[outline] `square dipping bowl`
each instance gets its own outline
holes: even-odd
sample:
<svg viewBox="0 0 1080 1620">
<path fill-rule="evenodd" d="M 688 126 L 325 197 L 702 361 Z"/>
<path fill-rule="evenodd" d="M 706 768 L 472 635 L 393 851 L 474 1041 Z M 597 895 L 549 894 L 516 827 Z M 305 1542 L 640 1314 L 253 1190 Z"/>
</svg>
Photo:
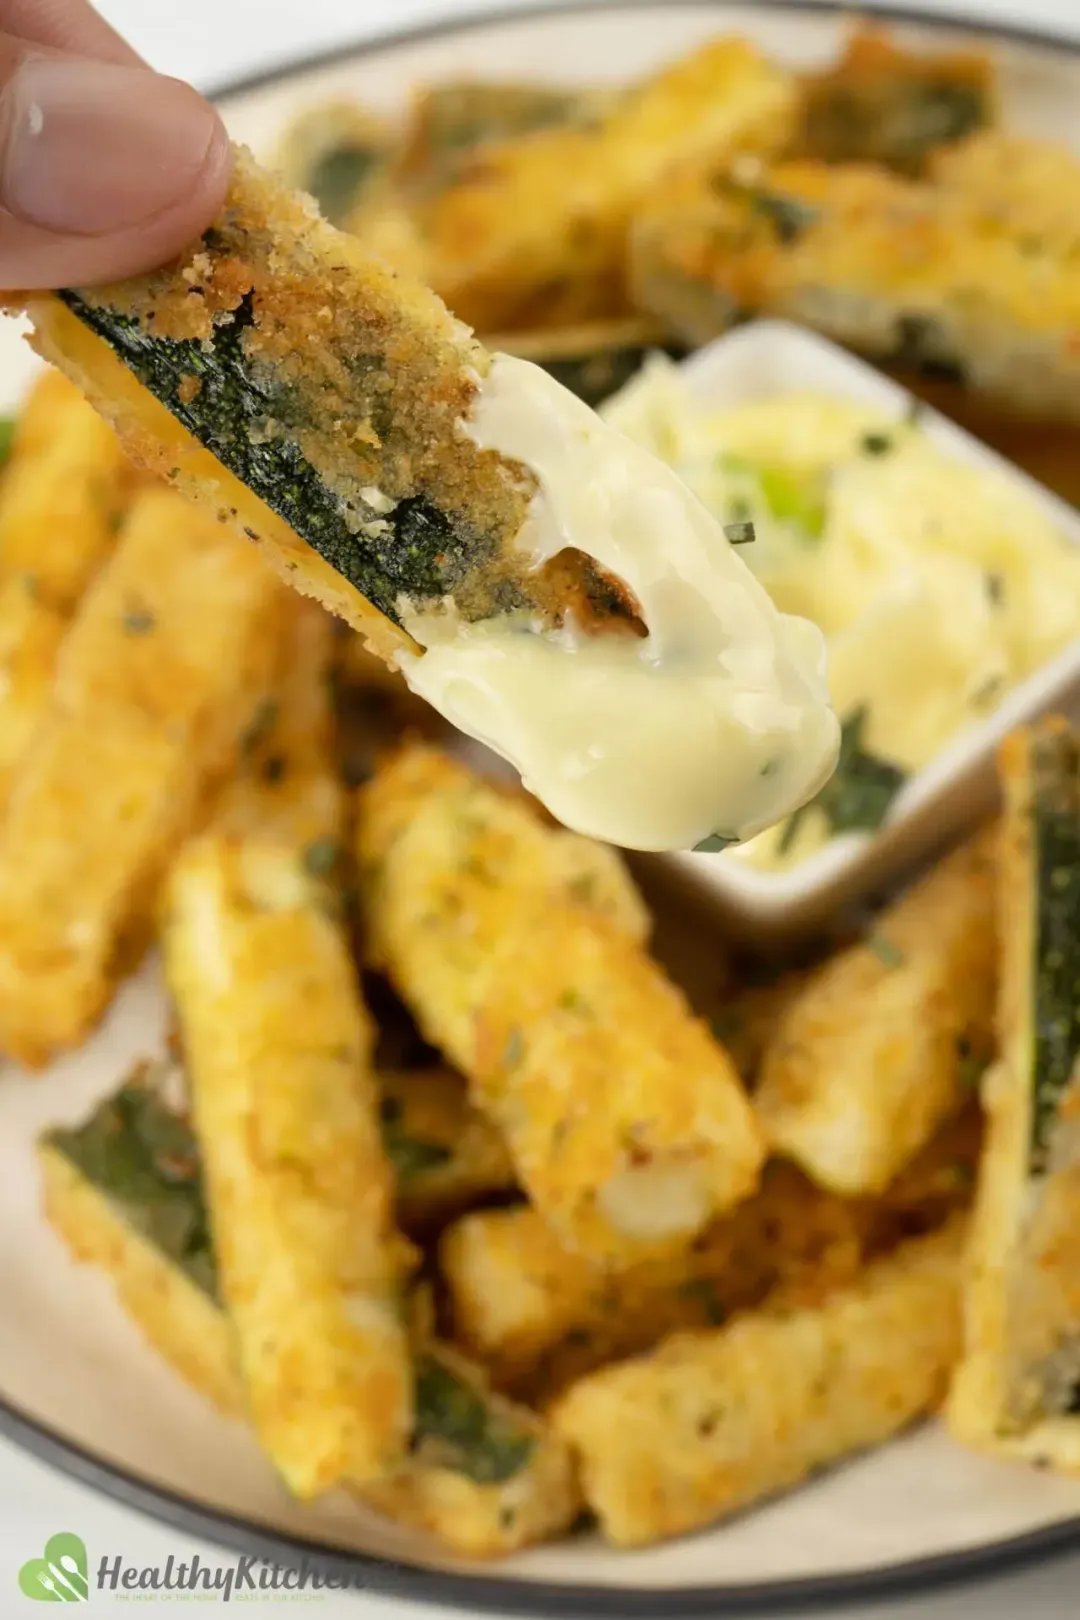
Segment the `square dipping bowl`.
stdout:
<svg viewBox="0 0 1080 1620">
<path fill-rule="evenodd" d="M 684 852 L 647 858 L 691 897 L 723 915 L 730 930 L 762 947 L 778 947 L 819 929 L 839 909 L 882 893 L 907 871 L 957 838 L 997 803 L 995 755 L 998 744 L 1014 728 L 1047 712 L 1071 712 L 1080 696 L 1080 622 L 1075 641 L 1012 690 L 987 719 L 965 727 L 927 765 L 906 781 L 877 832 L 840 834 L 792 868 L 781 872 L 755 870 L 728 855 Z M 815 392 L 882 409 L 900 419 L 918 402 L 920 426 L 930 439 L 955 461 L 983 467 L 1008 480 L 1050 519 L 1069 543 L 1080 545 L 1080 513 L 985 445 L 870 366 L 825 339 L 786 321 L 762 320 L 735 329 L 682 361 L 678 369 L 692 396 L 718 411 L 792 392 Z"/>
</svg>

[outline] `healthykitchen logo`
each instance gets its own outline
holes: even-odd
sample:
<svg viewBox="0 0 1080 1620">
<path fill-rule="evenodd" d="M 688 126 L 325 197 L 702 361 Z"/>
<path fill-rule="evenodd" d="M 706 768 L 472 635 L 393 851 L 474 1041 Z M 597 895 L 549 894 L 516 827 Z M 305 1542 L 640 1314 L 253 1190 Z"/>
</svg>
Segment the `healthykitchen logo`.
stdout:
<svg viewBox="0 0 1080 1620">
<path fill-rule="evenodd" d="M 35 1601 L 84 1602 L 92 1595 L 114 1595 L 118 1601 L 133 1600 L 148 1592 L 167 1594 L 158 1601 L 257 1601 L 264 1593 L 309 1602 L 318 1600 L 324 1592 L 362 1587 L 358 1579 L 330 1574 L 305 1559 L 298 1565 L 283 1566 L 246 1554 L 230 1564 L 208 1565 L 197 1554 L 183 1562 L 169 1555 L 164 1565 L 140 1566 L 126 1562 L 120 1555 L 102 1556 L 91 1576 L 86 1546 L 79 1537 L 67 1531 L 50 1537 L 41 1556 L 24 1563 L 18 1577 L 21 1592 Z"/>
<path fill-rule="evenodd" d="M 86 1602 L 89 1590 L 87 1550 L 83 1541 L 76 1535 L 67 1532 L 54 1535 L 47 1541 L 43 1554 L 24 1563 L 19 1573 L 19 1586 L 26 1596 L 38 1601 L 61 1602 Z"/>
</svg>

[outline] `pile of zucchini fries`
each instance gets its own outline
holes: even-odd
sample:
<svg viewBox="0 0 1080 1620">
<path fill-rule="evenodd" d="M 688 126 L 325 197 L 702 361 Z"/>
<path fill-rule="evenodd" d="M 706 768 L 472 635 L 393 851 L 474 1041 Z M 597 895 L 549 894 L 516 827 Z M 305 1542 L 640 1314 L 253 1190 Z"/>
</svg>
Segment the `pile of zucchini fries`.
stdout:
<svg viewBox="0 0 1080 1620">
<path fill-rule="evenodd" d="M 960 1438 L 1005 1454 L 1075 1465 L 1080 1266 L 1071 1267 L 1071 1088 L 1076 1036 L 1070 949 L 1080 916 L 1080 742 L 1058 722 L 1012 739 L 1003 757 L 1007 810 L 879 912 L 860 936 L 760 983 L 719 939 L 711 1002 L 692 1005 L 651 948 L 651 913 L 618 855 L 556 827 L 520 792 L 485 780 L 447 753 L 427 716 L 350 631 L 280 584 L 253 547 L 94 444 L 100 423 L 61 378 L 47 373 L 26 403 L 0 490 L 0 557 L 18 559 L 32 529 L 37 586 L 22 597 L 54 616 L 51 644 L 12 625 L 10 646 L 37 659 L 35 682 L 7 684 L 0 725 L 10 761 L 0 839 L 0 1047 L 30 1066 L 81 1044 L 148 943 L 159 943 L 176 1022 L 173 1044 L 39 1144 L 46 1211 L 77 1257 L 103 1267 L 153 1347 L 222 1411 L 249 1421 L 284 1484 L 302 1500 L 339 1488 L 468 1557 L 494 1556 L 570 1531 L 585 1508 L 615 1545 L 639 1545 L 720 1519 L 894 1433 L 944 1401 Z M 963 1255 L 975 1180 L 974 1266 L 965 1290 Z"/>
</svg>

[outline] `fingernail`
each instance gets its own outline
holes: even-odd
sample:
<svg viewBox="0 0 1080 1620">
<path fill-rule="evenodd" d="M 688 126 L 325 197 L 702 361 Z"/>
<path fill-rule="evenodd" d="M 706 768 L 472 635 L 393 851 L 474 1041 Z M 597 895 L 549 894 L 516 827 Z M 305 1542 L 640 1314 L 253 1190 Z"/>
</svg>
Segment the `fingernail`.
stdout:
<svg viewBox="0 0 1080 1620">
<path fill-rule="evenodd" d="M 0 174 L 0 202 L 23 221 L 63 234 L 103 235 L 131 227 L 169 207 L 191 189 L 205 164 L 220 127 L 209 105 L 187 84 L 143 70 L 87 60 L 41 57 L 27 59 L 5 89 L 7 142 Z"/>
</svg>

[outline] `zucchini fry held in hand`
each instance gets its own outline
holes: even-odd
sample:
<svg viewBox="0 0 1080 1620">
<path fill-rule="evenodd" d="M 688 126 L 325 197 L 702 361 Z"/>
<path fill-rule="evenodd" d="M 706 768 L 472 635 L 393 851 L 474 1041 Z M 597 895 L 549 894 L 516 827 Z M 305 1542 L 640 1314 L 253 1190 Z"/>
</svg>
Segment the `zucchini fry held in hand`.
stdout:
<svg viewBox="0 0 1080 1620">
<path fill-rule="evenodd" d="M 6 802 L 14 776 L 46 708 L 58 651 L 72 613 L 90 580 L 112 548 L 128 492 L 120 448 L 113 433 L 66 378 L 51 368 L 37 380 L 15 426 L 11 456 L 0 492 L 0 811 Z"/>
<path fill-rule="evenodd" d="M 785 1010 L 763 1060 L 754 1106 L 771 1146 L 795 1159 L 814 1180 L 840 1194 L 880 1193 L 947 1116 L 958 1109 L 992 1053 L 996 955 L 995 829 L 989 828 L 955 852 L 880 915 L 867 938 L 827 961 Z"/>
<path fill-rule="evenodd" d="M 1052 719 L 1006 740 L 999 757 L 1006 804 L 1000 863 L 1001 954 L 1000 1059 L 982 1084 L 988 1143 L 982 1160 L 966 1282 L 964 1358 L 956 1376 L 947 1412 L 956 1437 L 992 1452 L 1080 1473 L 1080 1154 L 1078 1150 L 1080 1026 L 1077 953 L 1080 936 L 1080 737 L 1061 720 Z"/>
<path fill-rule="evenodd" d="M 166 1094 L 173 1076 L 148 1073 L 133 1078 L 78 1126 L 50 1131 L 38 1144 L 47 1216 L 77 1258 L 106 1270 L 123 1306 L 148 1340 L 185 1381 L 229 1415 L 242 1419 L 249 1414 L 249 1396 L 236 1367 L 233 1326 L 223 1305 L 198 1143 L 184 1114 Z M 534 1414 L 489 1392 L 480 1371 L 447 1347 L 432 1344 L 421 1353 L 416 1371 L 416 1423 L 409 1456 L 398 1475 L 357 1491 L 363 1501 L 402 1521 L 430 1532 L 456 1552 L 475 1557 L 494 1557 L 568 1529 L 580 1505 L 566 1447 Z"/>
<path fill-rule="evenodd" d="M 440 1242 L 439 1257 L 455 1339 L 490 1368 L 498 1387 L 541 1401 L 599 1365 L 652 1348 L 669 1332 L 718 1326 L 737 1312 L 758 1305 L 775 1287 L 798 1288 L 815 1296 L 852 1278 L 865 1260 L 907 1237 L 927 1232 L 969 1202 L 980 1141 L 978 1108 L 971 1106 L 939 1132 L 879 1199 L 847 1200 L 813 1186 L 795 1167 L 778 1159 L 767 1165 L 759 1191 L 709 1227 L 681 1254 L 610 1274 L 562 1248 L 536 1211 L 526 1206 L 472 1211 L 447 1229 Z"/>
<path fill-rule="evenodd" d="M 135 498 L 114 553 L 90 588 L 61 647 L 49 702 L 29 752 L 18 770 L 0 833 L 0 1051 L 33 1065 L 83 1039 L 104 1010 L 119 977 L 148 937 L 156 892 L 167 860 L 201 806 L 206 791 L 231 763 L 239 738 L 269 679 L 279 614 L 291 599 L 256 554 L 166 490 L 149 490 Z"/>
<path fill-rule="evenodd" d="M 789 1487 L 823 1466 L 891 1437 L 941 1401 L 960 1340 L 960 1263 L 965 1216 L 956 1216 L 942 1231 L 903 1244 L 813 1306 L 791 1305 L 780 1298 L 716 1331 L 673 1335 L 651 1354 L 598 1371 L 570 1388 L 553 1409 L 552 1422 L 578 1456 L 586 1499 L 607 1539 L 620 1546 L 639 1545 L 701 1527 Z"/>
<path fill-rule="evenodd" d="M 388 763 L 360 795 L 358 846 L 372 964 L 386 971 L 425 1034 L 470 1080 L 472 1100 L 501 1128 L 522 1185 L 567 1246 L 603 1259 L 622 1260 L 684 1245 L 711 1217 L 751 1193 L 764 1159 L 760 1135 L 732 1063 L 643 948 L 640 906 L 613 853 L 544 827 L 530 810 L 435 751 L 412 748 Z"/>
<path fill-rule="evenodd" d="M 828 706 L 818 633 L 803 621 L 779 613 L 714 521 L 667 466 L 605 424 L 546 372 L 512 355 L 489 355 L 427 287 L 396 274 L 237 151 L 225 211 L 183 263 L 116 286 L 25 297 L 38 348 L 78 382 L 136 459 L 260 543 L 290 582 L 350 622 L 447 719 L 507 757 L 553 813 L 576 829 L 629 847 L 657 849 L 748 837 L 812 796 L 835 763 L 839 727 Z"/>
<path fill-rule="evenodd" d="M 404 1457 L 412 1420 L 411 1369 L 402 1296 L 407 1255 L 392 1223 L 392 1172 L 380 1136 L 377 1089 L 371 1066 L 373 1027 L 362 1004 L 343 917 L 340 881 L 345 802 L 334 758 L 329 684 L 330 622 L 318 609 L 292 598 L 289 606 L 314 620 L 284 639 L 274 725 L 226 790 L 211 827 L 182 851 L 167 882 L 162 943 L 192 1090 L 193 1116 L 203 1165 L 223 1299 L 235 1329 L 240 1366 L 256 1431 L 292 1492 L 305 1499 L 346 1479 L 362 1484 L 394 1470 Z"/>
<path fill-rule="evenodd" d="M 686 178 L 638 219 L 631 248 L 631 278 L 637 303 L 688 343 L 704 344 L 746 314 L 790 318 L 883 362 L 964 385 L 1009 410 L 1080 423 L 1080 361 L 1075 335 L 1080 323 L 1080 299 L 1070 257 L 1075 211 L 1068 200 L 1080 186 L 1080 161 L 1061 149 L 1050 189 L 1027 168 L 1010 184 L 1010 142 L 989 134 L 973 137 L 972 147 L 985 150 L 986 168 L 996 164 L 1002 190 L 992 198 L 964 179 L 963 147 L 942 154 L 932 179 L 913 182 L 868 164 L 829 166 L 805 161 L 711 171 Z M 1051 229 L 1032 230 L 1030 218 L 1057 220 Z"/>
</svg>

